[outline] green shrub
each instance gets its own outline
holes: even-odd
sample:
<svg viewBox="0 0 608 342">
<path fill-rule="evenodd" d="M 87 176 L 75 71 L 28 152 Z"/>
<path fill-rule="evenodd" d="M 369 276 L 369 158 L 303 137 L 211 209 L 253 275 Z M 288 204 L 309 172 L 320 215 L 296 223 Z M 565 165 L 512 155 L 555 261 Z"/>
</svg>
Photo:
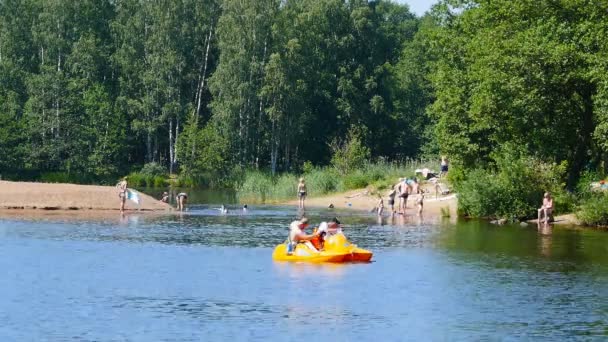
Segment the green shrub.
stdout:
<svg viewBox="0 0 608 342">
<path fill-rule="evenodd" d="M 576 214 L 577 218 L 579 219 L 582 224 L 592 226 L 608 226 L 608 195 L 604 193 L 597 193 L 585 199 L 580 206 Z"/>
<path fill-rule="evenodd" d="M 274 185 L 270 175 L 260 171 L 250 171 L 245 173 L 244 181 L 237 189 L 237 197 L 241 202 L 260 203 L 265 203 L 272 186 Z"/>
<path fill-rule="evenodd" d="M 179 177 L 172 182 L 172 186 L 176 187 L 191 188 L 198 187 L 202 185 L 201 180 L 193 176 L 184 174 L 180 174 Z"/>
<path fill-rule="evenodd" d="M 70 173 L 63 171 L 57 171 L 53 172 L 43 172 L 33 179 L 45 183 L 64 183 L 85 184 L 89 184 L 98 183 L 104 179 L 88 174 L 82 173 Z"/>
<path fill-rule="evenodd" d="M 144 165 L 140 171 L 141 174 L 145 176 L 153 177 L 158 176 L 165 176 L 166 174 L 166 170 L 159 164 L 155 162 L 151 162 Z"/>
<path fill-rule="evenodd" d="M 296 176 L 292 174 L 287 173 L 276 177 L 270 190 L 269 195 L 271 199 L 276 200 L 282 200 L 296 197 L 298 180 Z"/>
<path fill-rule="evenodd" d="M 347 140 L 343 142 L 334 139 L 330 145 L 330 147 L 333 153 L 331 160 L 332 165 L 335 167 L 339 174 L 343 176 L 356 169 L 361 168 L 370 157 L 371 153 L 369 148 L 363 145 L 360 134 L 351 129 L 348 134 Z"/>
<path fill-rule="evenodd" d="M 357 189 L 365 187 L 369 184 L 369 180 L 365 173 L 361 171 L 356 171 L 352 173 L 342 177 L 342 183 L 341 190 L 345 191 L 348 190 Z"/>
<path fill-rule="evenodd" d="M 152 176 L 136 172 L 135 172 L 128 175 L 127 178 L 130 187 L 162 187 L 166 186 L 166 178 L 162 176 Z"/>
<path fill-rule="evenodd" d="M 305 161 L 302 166 L 302 171 L 304 174 L 308 174 L 312 172 L 314 169 L 314 168 L 313 164 L 309 161 Z"/>
<path fill-rule="evenodd" d="M 45 172 L 40 175 L 40 180 L 41 182 L 50 183 L 69 183 L 73 182 L 73 178 L 66 172 Z"/>
<path fill-rule="evenodd" d="M 591 185 L 593 182 L 597 182 L 604 179 L 604 175 L 598 172 L 588 171 L 584 171 L 581 175 L 578 182 L 576 187 L 576 191 L 580 199 L 583 200 L 587 199 L 593 196 L 594 192 L 592 189 Z"/>
<path fill-rule="evenodd" d="M 567 164 L 558 165 L 549 163 L 544 163 L 528 156 L 513 146 L 506 145 L 492 156 L 495 162 L 495 170 L 486 170 L 478 169 L 467 172 L 464 180 L 458 184 L 457 189 L 459 194 L 458 211 L 461 214 L 474 217 L 521 219 L 535 217 L 542 202 L 543 193 L 548 191 L 552 192 L 557 213 L 564 208 L 572 207 L 572 196 L 565 193 L 563 180 Z"/>
<path fill-rule="evenodd" d="M 338 184 L 338 176 L 333 168 L 315 168 L 306 175 L 306 179 L 307 189 L 310 194 L 317 195 L 321 195 L 329 193 L 336 191 Z"/>
<path fill-rule="evenodd" d="M 165 177 L 159 176 L 154 176 L 152 179 L 153 183 L 153 187 L 163 187 L 166 185 L 166 181 Z"/>
</svg>

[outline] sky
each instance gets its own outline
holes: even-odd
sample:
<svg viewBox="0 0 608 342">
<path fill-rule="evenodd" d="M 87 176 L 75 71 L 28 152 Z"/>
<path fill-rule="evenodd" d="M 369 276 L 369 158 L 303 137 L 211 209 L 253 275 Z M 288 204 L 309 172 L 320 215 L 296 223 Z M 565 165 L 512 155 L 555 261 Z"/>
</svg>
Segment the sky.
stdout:
<svg viewBox="0 0 608 342">
<path fill-rule="evenodd" d="M 430 9 L 431 6 L 437 2 L 436 0 L 396 0 L 397 3 L 408 4 L 410 8 L 411 12 L 415 13 L 418 16 L 422 16 L 426 11 Z"/>
</svg>

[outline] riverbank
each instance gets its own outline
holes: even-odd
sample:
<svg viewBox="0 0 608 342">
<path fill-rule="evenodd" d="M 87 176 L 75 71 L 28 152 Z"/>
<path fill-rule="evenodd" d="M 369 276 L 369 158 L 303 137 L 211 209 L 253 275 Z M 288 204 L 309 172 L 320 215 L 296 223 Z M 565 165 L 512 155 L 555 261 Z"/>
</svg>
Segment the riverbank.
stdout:
<svg viewBox="0 0 608 342">
<path fill-rule="evenodd" d="M 377 207 L 378 201 L 378 196 L 365 189 L 360 189 L 342 193 L 338 193 L 322 196 L 307 198 L 305 204 L 307 207 L 318 208 L 327 208 L 331 205 L 338 209 L 349 209 L 370 212 Z M 450 217 L 456 217 L 457 202 L 457 198 L 455 194 L 443 195 L 438 196 L 426 194 L 424 199 L 423 214 L 426 217 L 441 217 L 448 213 Z M 413 215 L 417 214 L 417 210 L 416 201 L 420 195 L 413 195 L 408 198 L 406 211 L 406 215 Z M 390 214 L 390 209 L 387 198 L 384 198 L 384 210 L 385 214 Z M 284 204 L 298 206 L 298 199 L 289 201 Z M 397 199 L 395 205 L 399 205 Z"/>
<path fill-rule="evenodd" d="M 308 197 L 305 203 L 308 208 L 328 208 L 331 204 L 335 208 L 356 210 L 360 211 L 371 212 L 377 207 L 378 200 L 378 196 L 365 189 L 360 189 L 341 193 L 337 193 L 321 196 Z M 458 200 L 456 194 L 440 195 L 437 196 L 426 193 L 424 201 L 423 214 L 425 218 L 438 218 L 446 216 L 449 212 L 450 217 L 457 217 L 457 212 Z M 552 225 L 581 226 L 580 222 L 576 218 L 574 214 L 570 213 L 555 216 Z M 413 195 L 408 198 L 406 211 L 406 215 L 417 215 L 417 210 L 416 201 L 420 195 Z M 384 196 L 385 215 L 390 214 L 390 209 L 388 205 L 388 200 Z M 298 206 L 298 199 L 289 201 L 283 204 Z M 531 224 L 537 224 L 537 219 L 525 221 Z"/>
<path fill-rule="evenodd" d="M 109 186 L 80 185 L 72 184 L 40 183 L 0 181 L 0 210 L 38 210 L 103 211 L 120 209 L 120 202 L 116 188 Z M 129 211 L 169 211 L 173 208 L 169 204 L 163 203 L 148 195 L 139 192 L 140 204 L 127 200 L 124 208 Z"/>
</svg>

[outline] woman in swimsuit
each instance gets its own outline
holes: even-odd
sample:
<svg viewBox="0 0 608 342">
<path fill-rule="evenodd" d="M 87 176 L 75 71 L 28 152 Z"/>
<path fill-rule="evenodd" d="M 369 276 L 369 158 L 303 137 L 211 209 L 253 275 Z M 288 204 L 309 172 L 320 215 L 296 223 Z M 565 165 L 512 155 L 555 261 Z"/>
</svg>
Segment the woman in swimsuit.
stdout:
<svg viewBox="0 0 608 342">
<path fill-rule="evenodd" d="M 127 197 L 127 185 L 128 187 L 127 179 L 125 176 L 116 186 L 118 190 L 118 194 L 120 201 L 120 211 L 124 213 L 124 208 Z"/>
<path fill-rule="evenodd" d="M 186 193 L 182 192 L 176 196 L 176 200 L 178 208 L 178 211 L 184 211 L 185 206 L 186 202 L 187 202 L 188 196 Z"/>
<path fill-rule="evenodd" d="M 298 190 L 299 207 L 300 209 L 304 209 L 304 202 L 307 195 L 307 191 L 305 182 L 304 178 L 301 178 L 299 179 L 298 188 L 297 192 Z"/>
</svg>

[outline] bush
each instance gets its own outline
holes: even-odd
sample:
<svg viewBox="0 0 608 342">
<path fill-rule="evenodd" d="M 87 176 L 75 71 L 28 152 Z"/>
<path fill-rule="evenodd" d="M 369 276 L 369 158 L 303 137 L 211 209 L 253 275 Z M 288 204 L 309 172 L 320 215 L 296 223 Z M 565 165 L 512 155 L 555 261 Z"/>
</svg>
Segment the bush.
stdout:
<svg viewBox="0 0 608 342">
<path fill-rule="evenodd" d="M 314 169 L 314 168 L 313 164 L 309 161 L 305 161 L 302 166 L 302 171 L 304 174 L 308 174 L 312 172 Z"/>
<path fill-rule="evenodd" d="M 357 189 L 366 187 L 369 183 L 369 179 L 364 172 L 360 171 L 355 172 L 347 175 L 342 178 L 342 185 L 341 190 L 345 191 L 348 190 Z"/>
<path fill-rule="evenodd" d="M 45 172 L 40 175 L 40 180 L 41 182 L 50 183 L 70 183 L 71 179 L 69 174 L 66 172 Z"/>
<path fill-rule="evenodd" d="M 242 202 L 265 203 L 272 186 L 274 185 L 270 175 L 259 171 L 250 171 L 245 174 L 243 183 L 237 188 L 237 198 Z"/>
<path fill-rule="evenodd" d="M 77 174 L 65 172 L 42 172 L 38 178 L 39 182 L 50 183 L 64 183 L 87 184 L 96 183 L 99 179 L 86 174 Z"/>
<path fill-rule="evenodd" d="M 336 191 L 339 183 L 339 178 L 337 174 L 333 168 L 315 168 L 306 175 L 306 179 L 307 189 L 311 194 L 316 195 L 320 195 L 325 194 Z"/>
<path fill-rule="evenodd" d="M 599 181 L 604 179 L 604 175 L 598 172 L 586 171 L 581 174 L 578 182 L 576 187 L 576 191 L 582 201 L 583 200 L 591 198 L 596 193 L 592 190 L 591 183 Z"/>
<path fill-rule="evenodd" d="M 608 195 L 604 193 L 599 193 L 588 197 L 583 201 L 576 215 L 582 224 L 592 226 L 608 226 Z"/>
<path fill-rule="evenodd" d="M 296 176 L 292 174 L 287 173 L 279 176 L 275 179 L 274 183 L 269 192 L 269 197 L 275 200 L 280 200 L 292 198 L 296 198 L 298 180 Z"/>
<path fill-rule="evenodd" d="M 162 176 L 152 176 L 140 173 L 135 172 L 128 175 L 127 178 L 129 186 L 136 187 L 164 187 L 166 184 L 166 178 Z"/>
<path fill-rule="evenodd" d="M 155 162 L 151 162 L 144 165 L 140 171 L 142 175 L 150 177 L 165 176 L 166 174 L 165 168 L 164 168 L 159 164 Z"/>
<path fill-rule="evenodd" d="M 331 159 L 331 163 L 342 177 L 343 176 L 356 169 L 361 168 L 370 157 L 371 153 L 369 149 L 365 146 L 362 143 L 360 135 L 353 130 L 350 130 L 346 142 L 341 142 L 338 140 L 334 140 L 330 145 L 333 155 Z"/>
<path fill-rule="evenodd" d="M 456 186 L 459 193 L 458 213 L 473 217 L 520 219 L 535 217 L 540 206 L 544 192 L 550 191 L 554 198 L 556 212 L 565 208 L 572 207 L 573 197 L 565 192 L 562 181 L 567 165 L 564 163 L 559 165 L 542 162 L 527 156 L 517 149 L 507 145 L 493 156 L 495 163 L 495 170 L 476 169 L 465 173 L 465 178 Z"/>
</svg>

